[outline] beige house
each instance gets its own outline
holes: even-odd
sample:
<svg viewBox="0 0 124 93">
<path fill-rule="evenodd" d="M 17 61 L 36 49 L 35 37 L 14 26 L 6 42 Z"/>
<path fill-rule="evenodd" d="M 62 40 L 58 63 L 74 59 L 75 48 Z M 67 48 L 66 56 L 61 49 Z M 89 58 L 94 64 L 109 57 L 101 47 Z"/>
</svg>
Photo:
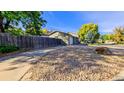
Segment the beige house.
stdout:
<svg viewBox="0 0 124 93">
<path fill-rule="evenodd" d="M 66 43 L 64 44 L 70 45 L 75 44 L 79 44 L 79 42 L 78 37 L 72 35 L 72 34 L 58 31 L 55 31 L 51 33 L 50 32 L 49 37 L 61 39 Z"/>
</svg>

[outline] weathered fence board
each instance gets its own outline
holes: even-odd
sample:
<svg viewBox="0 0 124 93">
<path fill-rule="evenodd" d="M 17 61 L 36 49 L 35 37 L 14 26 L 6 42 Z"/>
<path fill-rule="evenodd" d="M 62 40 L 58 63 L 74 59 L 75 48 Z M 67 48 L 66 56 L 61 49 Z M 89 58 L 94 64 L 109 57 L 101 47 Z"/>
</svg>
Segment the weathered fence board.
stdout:
<svg viewBox="0 0 124 93">
<path fill-rule="evenodd" d="M 60 45 L 64 45 L 64 42 L 60 39 L 51 38 L 47 37 L 39 36 L 13 36 L 7 33 L 0 33 L 0 45 L 14 45 L 19 47 L 20 48 L 36 48 L 34 49 L 43 48 L 52 47 Z"/>
</svg>

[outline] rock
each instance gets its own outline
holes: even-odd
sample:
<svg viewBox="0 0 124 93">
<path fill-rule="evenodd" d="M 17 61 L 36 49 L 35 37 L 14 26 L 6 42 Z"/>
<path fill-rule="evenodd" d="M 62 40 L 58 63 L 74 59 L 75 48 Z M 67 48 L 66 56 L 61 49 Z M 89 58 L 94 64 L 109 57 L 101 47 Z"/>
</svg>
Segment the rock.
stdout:
<svg viewBox="0 0 124 93">
<path fill-rule="evenodd" d="M 95 52 L 98 54 L 111 55 L 112 53 L 109 48 L 105 47 L 97 47 L 96 49 L 95 47 Z"/>
</svg>

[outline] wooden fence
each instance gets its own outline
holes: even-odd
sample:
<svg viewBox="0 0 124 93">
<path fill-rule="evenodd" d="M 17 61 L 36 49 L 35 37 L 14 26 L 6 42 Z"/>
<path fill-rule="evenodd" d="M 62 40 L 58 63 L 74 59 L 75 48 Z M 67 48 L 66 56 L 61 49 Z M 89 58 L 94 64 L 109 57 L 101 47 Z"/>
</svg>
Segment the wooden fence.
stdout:
<svg viewBox="0 0 124 93">
<path fill-rule="evenodd" d="M 41 48 L 54 47 L 60 45 L 64 45 L 64 42 L 60 39 L 51 38 L 47 37 L 39 36 L 13 36 L 7 33 L 0 33 L 0 45 L 14 45 L 19 47 L 20 48 L 31 48 L 36 49 Z"/>
</svg>

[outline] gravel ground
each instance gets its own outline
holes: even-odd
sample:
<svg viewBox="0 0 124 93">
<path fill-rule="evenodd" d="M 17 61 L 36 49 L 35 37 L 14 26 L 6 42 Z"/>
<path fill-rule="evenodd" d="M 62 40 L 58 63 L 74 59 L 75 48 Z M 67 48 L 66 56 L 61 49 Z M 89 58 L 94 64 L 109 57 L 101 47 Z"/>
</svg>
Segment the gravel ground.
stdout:
<svg viewBox="0 0 124 93">
<path fill-rule="evenodd" d="M 110 50 L 114 53 L 111 55 L 105 55 L 95 54 L 94 49 L 96 47 L 78 46 L 67 46 L 65 47 L 60 48 L 62 49 L 58 49 L 55 51 L 49 52 L 48 54 L 43 57 L 41 57 L 39 61 L 32 67 L 22 79 L 23 80 L 33 80 L 52 81 L 61 81 L 59 80 L 66 81 L 96 81 L 98 80 L 103 81 L 110 80 L 122 70 L 124 66 L 124 49 L 123 47 L 117 48 L 110 48 L 109 46 Z"/>
</svg>

